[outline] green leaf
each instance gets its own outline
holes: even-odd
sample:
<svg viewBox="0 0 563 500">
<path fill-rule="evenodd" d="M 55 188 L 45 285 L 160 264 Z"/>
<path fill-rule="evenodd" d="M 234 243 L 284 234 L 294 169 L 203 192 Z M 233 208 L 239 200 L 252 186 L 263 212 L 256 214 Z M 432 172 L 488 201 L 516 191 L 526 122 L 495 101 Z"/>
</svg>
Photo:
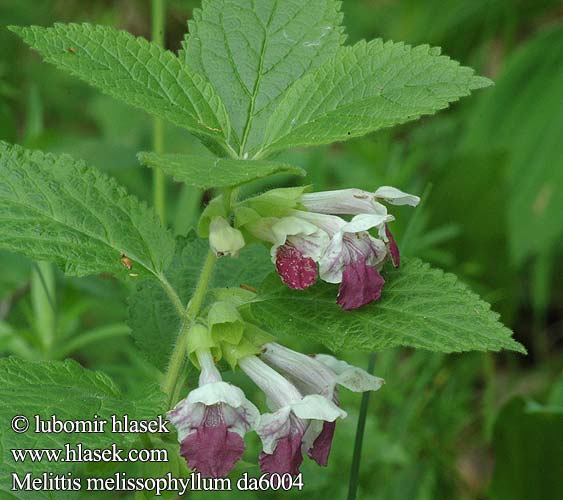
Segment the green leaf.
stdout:
<svg viewBox="0 0 563 500">
<path fill-rule="evenodd" d="M 262 0 L 258 1 L 240 0 L 208 0 L 203 3 L 203 8 L 194 10 L 193 20 L 189 22 L 189 34 L 184 45 L 184 56 L 187 63 L 210 81 L 223 100 L 229 113 L 241 156 L 262 141 L 265 125 L 280 98 L 289 86 L 308 71 L 320 65 L 334 55 L 344 39 L 341 23 L 340 2 L 333 0 Z"/>
<path fill-rule="evenodd" d="M 373 351 L 399 346 L 405 346 L 441 352 L 455 352 L 473 350 L 492 350 L 509 349 L 525 353 L 525 348 L 511 338 L 511 332 L 498 321 L 498 315 L 490 310 L 490 306 L 481 300 L 454 276 L 432 268 L 418 260 L 408 260 L 400 269 L 384 273 L 386 282 L 381 299 L 356 311 L 344 312 L 336 304 L 337 287 L 326 284 L 318 284 L 307 291 L 299 292 L 284 286 L 276 275 L 272 275 L 263 283 L 256 303 L 252 304 L 252 311 L 256 319 L 268 327 L 273 334 L 290 336 L 301 335 L 322 343 L 333 350 L 354 349 Z"/>
<path fill-rule="evenodd" d="M 158 282 L 153 279 L 146 279 L 139 283 L 136 290 L 130 298 L 129 309 L 129 325 L 136 343 L 154 365 L 161 369 L 166 367 L 180 328 L 181 320 L 176 310 Z M 216 264 L 210 288 L 221 287 L 238 287 L 242 284 L 257 287 L 272 269 L 269 253 L 263 246 L 254 244 L 243 248 L 238 258 L 222 257 Z M 187 237 L 178 239 L 176 254 L 166 273 L 172 286 L 177 290 L 184 305 L 191 298 L 204 260 L 209 248 L 208 240 L 198 238 L 193 231 Z"/>
<path fill-rule="evenodd" d="M 494 472 L 488 496 L 493 500 L 511 500 L 554 499 L 559 497 L 563 488 L 563 455 L 561 451 L 561 437 L 563 433 L 563 414 L 557 411 L 553 412 L 548 409 L 538 411 L 534 405 L 527 405 L 522 398 L 515 398 L 505 405 L 498 417 L 494 428 L 493 447 L 496 459 Z"/>
<path fill-rule="evenodd" d="M 138 157 L 141 162 L 152 168 L 158 168 L 177 181 L 204 189 L 239 186 L 252 181 L 278 173 L 285 173 L 305 176 L 306 172 L 300 168 L 283 163 L 268 161 L 234 160 L 206 157 L 194 155 L 170 154 L 140 153 Z"/>
<path fill-rule="evenodd" d="M 137 434 L 112 434 L 110 422 L 103 433 L 58 433 L 40 434 L 33 432 L 34 427 L 33 416 L 38 414 L 43 421 L 54 415 L 60 420 L 93 420 L 96 414 L 100 420 L 109 419 L 112 414 L 121 419 L 126 413 L 131 420 L 154 418 L 165 410 L 163 395 L 157 386 L 144 387 L 136 399 L 127 399 L 104 373 L 86 370 L 74 361 L 37 363 L 14 358 L 0 359 L 0 420 L 6 428 L 0 435 L 0 490 L 10 491 L 12 471 L 21 474 L 29 472 L 36 473 L 44 471 L 67 472 L 73 467 L 67 462 L 33 462 L 29 460 L 17 463 L 13 459 L 10 449 L 62 449 L 67 442 L 73 446 L 81 442 L 85 448 L 105 448 L 114 443 L 123 448 L 130 447 Z M 30 421 L 30 429 L 25 433 L 16 433 L 7 428 L 15 415 L 25 415 Z"/>
<path fill-rule="evenodd" d="M 470 94 L 471 90 L 485 87 L 491 84 L 488 79 L 476 76 L 471 68 L 460 66 L 458 62 L 440 54 L 440 49 L 422 45 L 413 48 L 402 43 L 384 42 L 378 39 L 367 43 L 363 41 L 353 46 L 342 48 L 338 55 L 311 74 L 305 76 L 292 86 L 277 107 L 268 123 L 264 144 L 258 154 L 262 155 L 287 148 L 324 144 L 345 140 L 384 128 L 410 121 L 447 107 L 450 103 Z"/>
<path fill-rule="evenodd" d="M 162 228 L 153 211 L 131 196 L 111 178 L 66 155 L 58 156 L 30 150 L 0 142 L 0 248 L 26 255 L 32 259 L 57 262 L 69 275 L 81 276 L 105 272 L 127 278 L 131 273 L 140 275 L 159 274 L 173 257 L 174 241 L 169 232 Z M 126 255 L 132 266 L 130 270 L 122 261 L 122 254 Z"/>
<path fill-rule="evenodd" d="M 563 27 L 559 25 L 532 39 L 510 57 L 499 76 L 497 85 L 490 93 L 486 93 L 475 108 L 463 145 L 465 151 L 501 151 L 507 154 L 507 173 L 509 193 L 508 214 L 509 244 L 514 263 L 522 265 L 528 256 L 551 252 L 563 233 L 560 215 L 563 211 L 563 146 L 561 135 L 563 128 L 563 101 L 560 96 L 563 85 Z"/>
<path fill-rule="evenodd" d="M 189 69 L 187 65 L 172 53 L 145 39 L 105 26 L 94 26 L 87 24 L 56 24 L 48 29 L 36 26 L 26 27 L 9 27 L 29 45 L 35 49 L 49 62 L 94 86 L 109 95 L 187 129 L 198 136 L 203 136 L 223 144 L 229 139 L 230 129 L 229 120 L 222 102 L 209 83 Z"/>
</svg>

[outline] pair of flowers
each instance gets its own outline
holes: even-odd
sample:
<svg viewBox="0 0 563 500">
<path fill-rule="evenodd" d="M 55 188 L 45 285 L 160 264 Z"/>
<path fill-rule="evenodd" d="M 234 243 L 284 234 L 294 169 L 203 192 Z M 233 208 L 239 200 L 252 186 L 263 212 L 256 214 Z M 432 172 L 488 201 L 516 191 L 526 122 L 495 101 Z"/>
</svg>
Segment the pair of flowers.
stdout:
<svg viewBox="0 0 563 500">
<path fill-rule="evenodd" d="M 379 389 L 383 383 L 381 379 L 328 355 L 309 356 L 291 350 L 274 342 L 265 343 L 261 355 L 249 355 L 238 360 L 238 365 L 266 395 L 271 412 L 260 415 L 256 406 L 247 399 L 241 389 L 222 380 L 209 349 L 200 349 L 195 352 L 200 369 L 199 386 L 169 412 L 167 416 L 177 429 L 182 454 L 190 467 L 206 476 L 221 477 L 229 473 L 245 451 L 244 434 L 255 429 L 263 444 L 263 450 L 259 458 L 260 469 L 266 473 L 286 473 L 297 474 L 305 453 L 323 467 L 327 465 L 337 418 L 345 418 L 347 413 L 340 408 L 336 386 L 340 385 L 357 392 Z"/>
<path fill-rule="evenodd" d="M 220 207 L 224 205 L 221 200 L 209 206 L 204 214 L 204 236 L 209 236 L 211 246 L 217 255 L 236 255 L 246 242 L 256 240 L 270 244 L 272 260 L 278 273 L 285 284 L 294 289 L 306 289 L 315 283 L 318 277 L 329 283 L 340 284 L 336 302 L 345 310 L 356 309 L 379 298 L 385 281 L 380 273 L 383 264 L 389 259 L 396 268 L 400 265 L 399 249 L 387 224 L 395 219 L 382 203 L 416 206 L 421 199 L 390 186 L 382 186 L 373 193 L 357 189 L 349 189 L 312 193 L 305 193 L 303 188 L 288 188 L 276 189 L 242 202 L 234 207 L 235 227 L 231 227 Z M 374 237 L 368 232 L 376 229 L 379 237 Z M 340 216 L 352 216 L 349 221 Z"/>
</svg>

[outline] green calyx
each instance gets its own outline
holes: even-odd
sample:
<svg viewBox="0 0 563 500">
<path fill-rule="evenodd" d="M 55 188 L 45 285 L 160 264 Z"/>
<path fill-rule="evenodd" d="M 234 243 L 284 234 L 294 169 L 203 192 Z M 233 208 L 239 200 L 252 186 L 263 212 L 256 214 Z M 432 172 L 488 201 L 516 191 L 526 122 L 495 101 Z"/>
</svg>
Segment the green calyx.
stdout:
<svg viewBox="0 0 563 500">
<path fill-rule="evenodd" d="M 200 323 L 195 323 L 188 332 L 186 350 L 190 360 L 199 370 L 200 367 L 196 352 L 200 350 L 210 350 L 216 362 L 222 358 L 222 353 L 218 343 L 213 340 L 211 333 L 208 327 Z"/>
<path fill-rule="evenodd" d="M 307 186 L 296 186 L 298 187 L 282 188 L 273 189 L 261 194 L 247 199 L 237 203 L 232 207 L 235 218 L 234 227 L 240 229 L 249 224 L 256 223 L 265 218 L 278 218 L 288 216 L 291 210 L 303 208 L 298 200 L 309 187 Z M 211 221 L 217 217 L 222 217 L 228 220 L 229 217 L 223 195 L 220 195 L 210 201 L 202 213 L 198 226 L 198 235 L 203 238 L 209 238 Z"/>
<path fill-rule="evenodd" d="M 269 334 L 258 327 L 250 323 L 245 323 L 245 328 L 243 337 L 237 345 L 222 343 L 221 346 L 224 358 L 233 370 L 235 369 L 240 359 L 252 355 L 257 355 L 261 353 L 265 344 L 274 341 L 276 338 Z"/>
<path fill-rule="evenodd" d="M 218 343 L 227 343 L 236 345 L 241 341 L 244 330 L 244 322 L 242 317 L 233 303 L 223 301 L 213 303 L 209 310 L 207 320 L 212 339 Z"/>
</svg>

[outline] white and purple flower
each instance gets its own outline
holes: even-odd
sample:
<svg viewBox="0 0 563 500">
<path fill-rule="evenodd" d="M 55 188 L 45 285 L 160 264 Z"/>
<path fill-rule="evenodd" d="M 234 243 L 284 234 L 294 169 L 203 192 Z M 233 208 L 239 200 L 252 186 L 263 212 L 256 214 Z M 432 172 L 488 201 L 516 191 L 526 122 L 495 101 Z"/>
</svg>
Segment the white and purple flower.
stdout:
<svg viewBox="0 0 563 500">
<path fill-rule="evenodd" d="M 271 251 L 272 259 L 280 276 L 285 284 L 294 289 L 305 289 L 314 284 L 319 276 L 325 282 L 340 284 L 337 302 L 344 310 L 356 309 L 379 298 L 385 281 L 379 272 L 388 258 L 396 268 L 400 265 L 399 249 L 387 224 L 395 219 L 380 201 L 398 205 L 416 206 L 420 200 L 417 196 L 411 195 L 389 186 L 384 186 L 372 193 L 357 189 L 351 189 L 301 194 L 297 201 L 301 209 L 288 209 L 283 217 L 267 217 L 251 224 L 246 228 L 254 237 L 272 244 Z M 377 239 L 368 232 L 377 228 Z M 343 219 L 340 215 L 352 216 L 350 221 Z"/>
<path fill-rule="evenodd" d="M 246 432 L 256 427 L 260 418 L 258 409 L 247 399 L 241 389 L 223 381 L 219 372 L 215 366 L 211 353 L 206 350 L 196 352 L 201 369 L 198 388 L 189 393 L 187 397 L 179 402 L 174 409 L 168 412 L 168 418 L 177 429 L 182 455 L 190 467 L 209 477 L 222 477 L 229 473 L 245 451 L 245 446 L 243 438 Z"/>
<path fill-rule="evenodd" d="M 340 405 L 338 396 L 337 385 L 341 385 L 355 392 L 376 391 L 383 385 L 384 380 L 369 374 L 363 370 L 331 356 L 320 354 L 312 357 L 292 350 L 277 343 L 272 342 L 265 345 L 261 357 L 266 363 L 280 371 L 291 380 L 301 393 L 307 396 L 317 394 L 322 396 L 336 405 Z M 308 430 L 304 440 L 304 445 L 310 458 L 314 459 L 321 466 L 327 465 L 335 429 L 336 421 L 317 421 L 310 422 Z"/>
<path fill-rule="evenodd" d="M 262 472 L 271 473 L 283 473 L 298 474 L 303 458 L 303 453 L 312 454 L 318 438 L 321 434 L 324 422 L 335 422 L 337 418 L 345 418 L 347 414 L 329 399 L 319 394 L 311 394 L 304 396 L 292 383 L 255 356 L 249 356 L 239 360 L 239 366 L 266 394 L 269 405 L 273 412 L 262 415 L 256 430 L 263 443 L 263 451 L 258 459 Z"/>
</svg>

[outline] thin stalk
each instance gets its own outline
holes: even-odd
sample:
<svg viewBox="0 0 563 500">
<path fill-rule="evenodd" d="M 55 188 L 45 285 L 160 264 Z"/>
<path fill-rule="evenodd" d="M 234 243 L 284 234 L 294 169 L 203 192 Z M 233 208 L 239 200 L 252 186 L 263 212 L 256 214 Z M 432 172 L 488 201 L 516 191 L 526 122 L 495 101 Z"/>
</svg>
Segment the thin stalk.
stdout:
<svg viewBox="0 0 563 500">
<path fill-rule="evenodd" d="M 55 339 L 56 329 L 55 283 L 54 271 L 52 265 L 46 262 L 36 262 L 32 272 L 31 283 L 31 297 L 34 315 L 36 331 L 41 342 L 41 348 L 44 359 L 50 359 Z"/>
<path fill-rule="evenodd" d="M 360 467 L 364 433 L 368 407 L 370 396 L 370 392 L 363 392 L 355 437 L 354 451 L 350 473 L 348 497 L 348 500 L 355 500 L 356 498 L 359 481 L 359 471 Z M 367 370 L 372 375 L 375 367 L 375 353 L 371 353 L 369 358 Z"/>
<path fill-rule="evenodd" d="M 155 209 L 163 225 L 166 224 L 166 179 L 161 169 L 155 168 L 153 171 L 153 201 Z M 160 46 L 164 46 L 165 30 L 165 0 L 152 0 L 152 28 L 151 33 L 152 41 Z M 156 153 L 164 153 L 164 122 L 159 118 L 154 118 L 153 125 L 153 151 Z"/>
<path fill-rule="evenodd" d="M 216 260 L 214 253 L 210 250 L 203 265 L 199 279 L 194 293 L 183 314 L 183 322 L 173 351 L 170 359 L 167 371 L 164 378 L 162 386 L 163 390 L 168 397 L 168 408 L 172 405 L 176 386 L 180 374 L 184 368 L 187 356 L 186 352 L 187 342 L 187 335 L 192 325 L 202 306 L 213 271 Z"/>
<path fill-rule="evenodd" d="M 495 414 L 495 400 L 496 386 L 495 382 L 496 378 L 495 373 L 496 369 L 494 356 L 490 353 L 483 353 L 483 375 L 484 379 L 483 406 L 483 436 L 486 442 L 488 442 L 492 436 L 492 432 Z"/>
</svg>

